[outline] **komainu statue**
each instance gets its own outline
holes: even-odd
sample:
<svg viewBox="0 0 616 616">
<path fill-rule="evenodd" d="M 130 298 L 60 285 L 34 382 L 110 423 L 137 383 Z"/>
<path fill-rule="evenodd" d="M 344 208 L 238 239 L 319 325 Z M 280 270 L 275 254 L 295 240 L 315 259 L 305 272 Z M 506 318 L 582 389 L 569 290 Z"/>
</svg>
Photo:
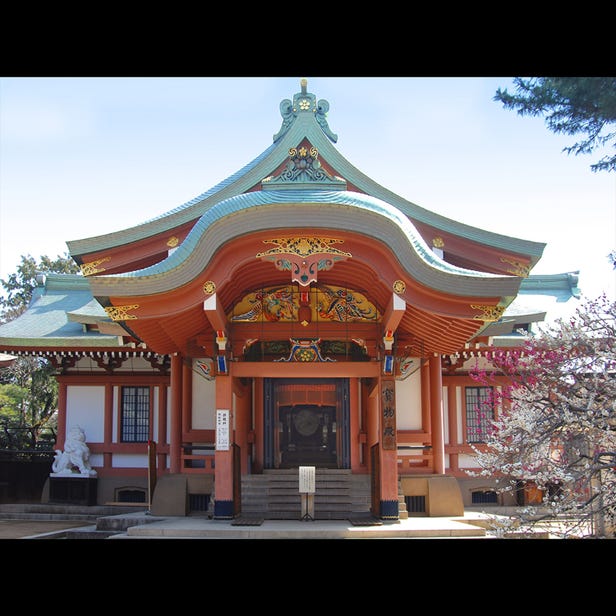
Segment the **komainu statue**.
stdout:
<svg viewBox="0 0 616 616">
<path fill-rule="evenodd" d="M 56 454 L 52 466 L 52 474 L 57 475 L 68 476 L 76 474 L 76 469 L 81 475 L 88 476 L 96 476 L 96 471 L 92 469 L 89 461 L 90 453 L 87 445 L 84 431 L 79 427 L 73 427 L 69 432 L 64 445 L 64 451 L 56 450 Z"/>
</svg>

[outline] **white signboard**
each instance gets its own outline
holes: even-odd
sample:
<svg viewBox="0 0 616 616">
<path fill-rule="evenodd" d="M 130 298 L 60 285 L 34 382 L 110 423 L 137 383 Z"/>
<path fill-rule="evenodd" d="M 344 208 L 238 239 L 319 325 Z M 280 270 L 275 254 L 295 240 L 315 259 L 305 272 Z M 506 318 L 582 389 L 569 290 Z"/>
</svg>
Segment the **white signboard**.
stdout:
<svg viewBox="0 0 616 616">
<path fill-rule="evenodd" d="M 230 444 L 230 414 L 229 410 L 219 410 L 216 411 L 216 450 L 223 451 L 229 450 Z"/>
<path fill-rule="evenodd" d="M 315 492 L 315 466 L 299 466 L 299 493 L 314 494 Z"/>
</svg>

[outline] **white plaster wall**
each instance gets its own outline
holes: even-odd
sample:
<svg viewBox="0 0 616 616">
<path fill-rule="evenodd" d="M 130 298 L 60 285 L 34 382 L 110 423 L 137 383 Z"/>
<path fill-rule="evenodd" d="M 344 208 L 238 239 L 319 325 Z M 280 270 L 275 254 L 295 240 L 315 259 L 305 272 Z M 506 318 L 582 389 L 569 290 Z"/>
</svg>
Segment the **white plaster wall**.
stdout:
<svg viewBox="0 0 616 616">
<path fill-rule="evenodd" d="M 192 425 L 193 429 L 215 429 L 216 391 L 215 380 L 209 380 L 204 377 L 194 365 L 193 359 L 192 382 Z"/>
<path fill-rule="evenodd" d="M 87 442 L 104 442 L 104 412 L 105 386 L 85 386 L 69 385 L 67 388 L 67 402 L 66 427 L 67 433 L 74 427 L 78 426 L 84 431 Z"/>
<path fill-rule="evenodd" d="M 103 454 L 92 454 L 91 452 L 89 460 L 90 464 L 93 468 L 95 468 L 99 467 L 99 468 L 103 467 L 104 463 L 104 458 Z"/>
<path fill-rule="evenodd" d="M 114 454 L 112 464 L 114 468 L 148 468 L 148 462 L 147 455 L 139 454 Z"/>
<path fill-rule="evenodd" d="M 422 428 L 421 421 L 421 370 L 417 371 L 404 380 L 396 380 L 396 424 L 398 430 L 419 430 Z"/>
</svg>

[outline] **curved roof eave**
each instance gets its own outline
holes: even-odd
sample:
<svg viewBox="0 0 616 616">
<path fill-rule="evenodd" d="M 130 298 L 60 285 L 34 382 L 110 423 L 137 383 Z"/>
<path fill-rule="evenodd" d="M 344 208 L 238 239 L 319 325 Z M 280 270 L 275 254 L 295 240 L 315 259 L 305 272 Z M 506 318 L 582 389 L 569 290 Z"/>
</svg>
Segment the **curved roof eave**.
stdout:
<svg viewBox="0 0 616 616">
<path fill-rule="evenodd" d="M 97 276 L 89 279 L 94 295 L 151 295 L 171 290 L 190 283 L 207 265 L 221 247 L 234 239 L 257 231 L 286 228 L 313 228 L 340 229 L 367 236 L 388 246 L 395 257 L 411 278 L 428 287 L 439 291 L 467 296 L 508 296 L 517 294 L 520 282 L 519 277 L 498 275 L 459 268 L 442 260 L 429 248 L 408 218 L 393 206 L 379 199 L 356 192 L 312 190 L 282 190 L 244 193 L 220 202 L 204 214 L 181 245 L 164 261 L 140 270 L 107 276 Z M 350 217 L 349 208 L 354 210 Z"/>
<path fill-rule="evenodd" d="M 191 200 L 163 214 L 134 227 L 103 235 L 67 242 L 70 254 L 76 256 L 96 252 L 134 242 L 174 229 L 181 225 L 199 218 L 218 202 L 243 193 L 259 183 L 288 158 L 289 148 L 297 146 L 305 137 L 319 151 L 320 155 L 346 179 L 365 193 L 392 204 L 407 216 L 434 227 L 489 246 L 532 257 L 533 265 L 541 256 L 546 244 L 509 237 L 464 224 L 427 210 L 403 198 L 378 184 L 356 168 L 337 150 L 312 114 L 300 114 L 286 133 L 257 157 L 235 173 L 212 188 Z"/>
<path fill-rule="evenodd" d="M 300 116 L 285 135 L 278 141 L 274 143 L 258 156 L 239 170 L 207 191 L 187 202 L 169 211 L 136 226 L 119 231 L 83 239 L 67 241 L 70 254 L 74 256 L 96 252 L 134 242 L 174 229 L 183 224 L 196 220 L 220 201 L 243 193 L 259 183 L 288 158 L 288 150 L 304 138 L 309 127 L 316 132 L 323 131 L 312 117 Z"/>
<path fill-rule="evenodd" d="M 337 173 L 366 193 L 393 205 L 409 217 L 418 221 L 469 240 L 504 250 L 534 257 L 533 264 L 541 257 L 546 244 L 503 235 L 468 225 L 435 213 L 405 199 L 380 185 L 355 167 L 332 145 L 325 135 L 317 135 L 313 144 L 319 151 L 319 155 L 327 160 L 328 164 L 336 169 Z"/>
</svg>

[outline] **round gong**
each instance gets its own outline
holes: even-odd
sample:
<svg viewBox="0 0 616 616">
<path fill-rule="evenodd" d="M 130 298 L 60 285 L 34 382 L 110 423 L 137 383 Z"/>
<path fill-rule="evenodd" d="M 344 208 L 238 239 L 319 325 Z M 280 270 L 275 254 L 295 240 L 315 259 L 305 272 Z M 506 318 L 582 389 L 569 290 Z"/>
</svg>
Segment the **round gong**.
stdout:
<svg viewBox="0 0 616 616">
<path fill-rule="evenodd" d="M 299 433 L 303 436 L 310 436 L 316 431 L 319 425 L 319 417 L 316 411 L 304 408 L 296 413 L 293 418 L 294 426 Z"/>
</svg>

